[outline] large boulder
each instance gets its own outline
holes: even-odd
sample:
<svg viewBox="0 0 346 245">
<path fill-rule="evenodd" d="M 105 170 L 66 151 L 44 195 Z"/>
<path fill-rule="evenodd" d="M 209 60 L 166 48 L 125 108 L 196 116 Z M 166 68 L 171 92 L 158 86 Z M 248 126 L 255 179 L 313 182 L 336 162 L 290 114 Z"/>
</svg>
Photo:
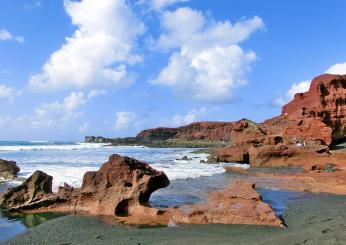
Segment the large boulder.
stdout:
<svg viewBox="0 0 346 245">
<path fill-rule="evenodd" d="M 112 155 L 106 163 L 101 166 L 100 170 L 96 171 L 88 172 L 84 175 L 82 187 L 76 190 L 79 195 L 77 199 L 71 201 L 75 203 L 74 210 L 79 210 L 86 211 L 92 214 L 115 215 L 129 215 L 133 212 L 140 210 L 140 207 L 147 204 L 152 193 L 158 189 L 168 186 L 170 182 L 168 178 L 163 172 L 154 170 L 146 163 L 141 162 L 135 159 L 127 157 L 122 157 L 118 155 Z M 62 187 L 59 192 L 66 191 Z M 74 192 L 70 195 L 73 196 Z"/>
<path fill-rule="evenodd" d="M 2 178 L 6 180 L 10 180 L 14 179 L 17 175 L 17 174 L 20 170 L 20 168 L 15 164 L 17 163 L 13 161 L 9 161 L 1 159 L 0 160 L 0 178 Z"/>
<path fill-rule="evenodd" d="M 176 209 L 172 210 L 172 220 L 176 223 L 199 224 L 250 224 L 276 226 L 282 226 L 282 221 L 277 217 L 275 213 L 269 205 L 261 200 L 261 196 L 255 190 L 255 186 L 253 183 L 245 181 L 237 181 L 224 190 L 211 193 L 206 204 L 183 206 Z"/>
<path fill-rule="evenodd" d="M 36 171 L 29 179 L 19 186 L 8 190 L 4 195 L 0 204 L 1 207 L 11 210 L 22 210 L 39 212 L 42 211 L 52 211 L 75 212 L 87 213 L 97 215 L 125 216 L 139 213 L 143 213 L 148 210 L 146 206 L 152 192 L 164 187 L 168 186 L 170 182 L 165 174 L 152 168 L 147 164 L 132 158 L 115 155 L 111 155 L 108 162 L 102 165 L 98 171 L 93 171 L 85 173 L 81 188 L 74 188 L 66 184 L 60 188 L 57 194 L 52 194 L 52 177 L 40 171 Z"/>
<path fill-rule="evenodd" d="M 22 185 L 12 188 L 8 189 L 3 195 L 0 200 L 0 207 L 7 209 L 25 209 L 25 208 L 43 200 L 52 195 L 52 177 L 41 171 L 35 171 Z"/>
</svg>

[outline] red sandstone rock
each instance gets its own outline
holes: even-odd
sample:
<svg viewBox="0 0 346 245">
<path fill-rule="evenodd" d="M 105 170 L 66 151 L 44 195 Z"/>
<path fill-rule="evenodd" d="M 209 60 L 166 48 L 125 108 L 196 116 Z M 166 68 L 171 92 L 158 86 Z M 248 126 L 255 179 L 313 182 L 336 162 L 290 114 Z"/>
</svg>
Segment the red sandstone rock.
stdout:
<svg viewBox="0 0 346 245">
<path fill-rule="evenodd" d="M 208 161 L 211 162 L 232 162 L 245 163 L 249 163 L 248 145 L 240 146 L 234 146 L 229 146 L 216 149 L 214 153 L 208 156 Z"/>
<path fill-rule="evenodd" d="M 18 187 L 10 189 L 4 196 L 0 205 L 4 208 L 15 210 L 32 210 L 36 212 L 40 210 L 85 212 L 97 215 L 130 215 L 134 212 L 143 212 L 147 211 L 146 204 L 150 197 L 151 193 L 158 189 L 169 185 L 169 181 L 166 175 L 162 172 L 156 171 L 147 164 L 132 158 L 116 155 L 112 155 L 109 159 L 98 171 L 88 172 L 84 175 L 82 188 L 74 188 L 67 185 L 60 187 L 57 194 L 52 194 L 51 190 L 52 182 L 52 177 L 40 172 L 36 172 L 22 185 Z"/>
<path fill-rule="evenodd" d="M 195 140 L 200 140 L 223 141 L 229 141 L 230 137 L 230 133 L 233 127 L 233 123 L 221 122 L 198 122 L 177 128 L 162 128 L 148 129 L 141 132 L 135 137 L 146 140 L 161 140 L 172 139 Z"/>
<path fill-rule="evenodd" d="M 263 127 L 271 127 L 275 122 L 276 131 L 282 133 L 283 137 L 295 138 L 307 141 L 321 141 L 328 145 L 337 140 L 345 139 L 346 135 L 346 130 L 345 126 L 346 122 L 346 76 L 325 74 L 317 77 L 312 80 L 309 91 L 304 93 L 299 93 L 295 95 L 294 99 L 282 108 L 282 113 L 280 117 L 269 120 L 264 123 Z"/>
<path fill-rule="evenodd" d="M 251 224 L 275 226 L 282 226 L 282 222 L 275 214 L 271 207 L 267 204 L 261 201 L 261 197 L 254 189 L 255 185 L 253 183 L 244 181 L 238 181 L 233 184 L 223 191 L 212 192 L 207 203 L 206 204 L 185 206 L 179 208 L 174 211 L 171 218 L 176 223 L 199 224 Z"/>
</svg>

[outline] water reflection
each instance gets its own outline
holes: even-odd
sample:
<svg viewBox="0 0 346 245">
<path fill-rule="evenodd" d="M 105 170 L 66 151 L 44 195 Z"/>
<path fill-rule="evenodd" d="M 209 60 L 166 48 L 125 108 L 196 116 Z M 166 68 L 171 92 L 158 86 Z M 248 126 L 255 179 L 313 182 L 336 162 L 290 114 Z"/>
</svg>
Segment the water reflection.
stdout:
<svg viewBox="0 0 346 245">
<path fill-rule="evenodd" d="M 19 234 L 23 232 L 27 229 L 37 226 L 49 220 L 64 216 L 64 214 L 60 213 L 44 213 L 34 214 L 14 213 L 10 213 L 0 209 L 0 241 L 4 241 Z"/>
</svg>

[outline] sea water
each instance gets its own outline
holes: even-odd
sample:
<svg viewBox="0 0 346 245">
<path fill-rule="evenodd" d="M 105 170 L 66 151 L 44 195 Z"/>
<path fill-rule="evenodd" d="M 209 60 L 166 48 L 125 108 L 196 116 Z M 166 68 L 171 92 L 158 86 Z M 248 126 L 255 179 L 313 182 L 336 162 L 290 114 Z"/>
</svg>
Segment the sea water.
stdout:
<svg viewBox="0 0 346 245">
<path fill-rule="evenodd" d="M 245 165 L 220 163 L 216 164 L 202 163 L 207 160 L 207 154 L 201 153 L 193 153 L 194 149 L 178 148 L 149 148 L 142 146 L 113 146 L 105 144 L 83 143 L 78 142 L 30 141 L 0 142 L 0 159 L 16 161 L 21 170 L 19 174 L 20 177 L 29 177 L 34 171 L 39 170 L 53 176 L 53 190 L 55 190 L 65 182 L 72 186 L 77 187 L 81 185 L 84 172 L 98 170 L 101 165 L 106 162 L 111 154 L 117 154 L 132 157 L 148 163 L 154 168 L 165 172 L 171 182 L 168 187 L 157 191 L 153 194 L 150 200 L 151 205 L 157 207 L 171 207 L 180 205 L 201 203 L 206 200 L 208 192 L 223 188 L 233 180 L 242 177 L 234 173 L 224 171 L 224 165 L 231 165 L 249 168 Z M 0 241 L 5 240 L 31 227 L 57 216 L 53 214 L 11 216 L 0 211 Z M 282 191 L 259 189 L 264 199 L 272 205 L 277 214 L 281 215 L 289 202 L 299 198 L 305 198 L 307 194 Z M 15 182 L 0 183 L 0 192 L 4 191 L 8 186 L 14 186 L 21 183 Z M 182 160 L 185 155 L 188 160 Z"/>
</svg>

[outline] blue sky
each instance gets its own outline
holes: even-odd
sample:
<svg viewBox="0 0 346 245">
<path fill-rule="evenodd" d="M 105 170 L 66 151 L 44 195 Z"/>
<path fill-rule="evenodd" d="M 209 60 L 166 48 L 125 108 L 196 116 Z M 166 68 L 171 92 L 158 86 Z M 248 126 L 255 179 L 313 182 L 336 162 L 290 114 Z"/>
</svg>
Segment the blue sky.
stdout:
<svg viewBox="0 0 346 245">
<path fill-rule="evenodd" d="M 112 137 L 134 135 L 142 129 L 160 126 L 179 126 L 195 121 L 230 121 L 246 118 L 260 122 L 281 112 L 280 106 L 290 100 L 294 93 L 306 91 L 312 78 L 325 72 L 338 74 L 346 73 L 346 20 L 344 16 L 346 2 L 342 0 L 325 1 L 299 0 L 281 1 L 229 0 L 225 1 L 197 0 L 104 0 L 100 1 L 86 0 L 79 1 L 17 0 L 1 0 L 0 16 L 0 140 L 80 140 L 86 135 L 100 135 Z"/>
</svg>

